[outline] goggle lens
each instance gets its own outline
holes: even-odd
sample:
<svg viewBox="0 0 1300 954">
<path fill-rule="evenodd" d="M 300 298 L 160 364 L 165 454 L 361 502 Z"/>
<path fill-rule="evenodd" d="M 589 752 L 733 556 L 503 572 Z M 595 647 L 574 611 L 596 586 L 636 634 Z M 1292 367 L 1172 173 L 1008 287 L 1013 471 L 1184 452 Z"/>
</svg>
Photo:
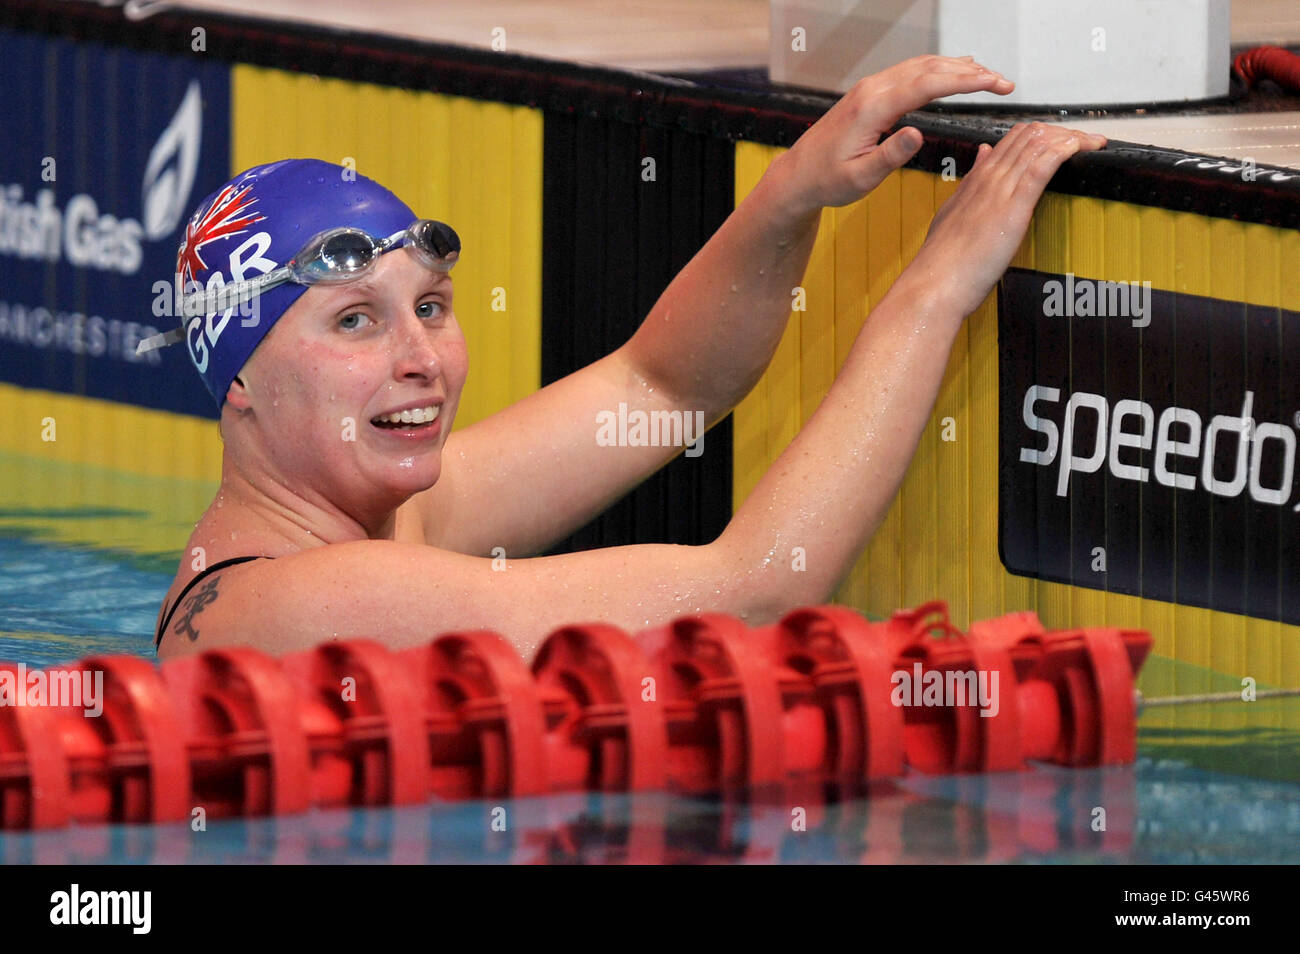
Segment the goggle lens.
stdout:
<svg viewBox="0 0 1300 954">
<path fill-rule="evenodd" d="M 349 281 L 371 268 L 381 249 L 367 233 L 354 229 L 342 229 L 317 237 L 289 264 L 294 280 L 302 284 L 329 284 Z"/>
<path fill-rule="evenodd" d="M 446 262 L 454 262 L 461 248 L 460 239 L 454 230 L 446 224 L 433 220 L 421 220 L 413 225 L 409 232 L 414 248 L 423 252 L 429 253 Z"/>
</svg>

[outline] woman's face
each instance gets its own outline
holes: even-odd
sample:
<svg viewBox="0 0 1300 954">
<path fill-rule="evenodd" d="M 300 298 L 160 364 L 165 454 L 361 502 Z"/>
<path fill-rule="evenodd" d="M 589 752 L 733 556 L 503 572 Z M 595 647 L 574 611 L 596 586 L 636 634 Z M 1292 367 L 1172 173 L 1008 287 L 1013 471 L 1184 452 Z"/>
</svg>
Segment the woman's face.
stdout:
<svg viewBox="0 0 1300 954">
<path fill-rule="evenodd" d="M 422 265 L 401 247 L 380 257 L 366 278 L 344 284 L 311 286 L 280 318 L 249 361 L 249 400 L 269 456 L 285 479 L 304 481 L 347 510 L 349 501 L 381 501 L 392 508 L 411 495 L 432 486 L 440 476 L 441 449 L 452 424 L 467 373 L 467 344 L 453 312 L 451 279 Z M 382 416 L 411 408 L 436 411 L 434 420 L 399 426 L 379 422 Z"/>
</svg>

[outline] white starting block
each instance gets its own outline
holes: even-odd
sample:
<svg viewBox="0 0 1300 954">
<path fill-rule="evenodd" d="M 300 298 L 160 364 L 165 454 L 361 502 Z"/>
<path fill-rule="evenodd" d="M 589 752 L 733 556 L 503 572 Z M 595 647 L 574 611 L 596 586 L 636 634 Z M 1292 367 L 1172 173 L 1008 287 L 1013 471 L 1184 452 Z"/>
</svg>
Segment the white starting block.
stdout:
<svg viewBox="0 0 1300 954">
<path fill-rule="evenodd" d="M 973 55 L 981 63 L 1017 82 L 1015 92 L 1005 97 L 983 93 L 951 97 L 952 102 L 1020 104 L 1056 107 L 1184 102 L 1227 96 L 1230 72 L 1230 0 L 771 0 L 770 72 L 772 81 L 843 93 L 858 79 L 918 54 Z"/>
</svg>

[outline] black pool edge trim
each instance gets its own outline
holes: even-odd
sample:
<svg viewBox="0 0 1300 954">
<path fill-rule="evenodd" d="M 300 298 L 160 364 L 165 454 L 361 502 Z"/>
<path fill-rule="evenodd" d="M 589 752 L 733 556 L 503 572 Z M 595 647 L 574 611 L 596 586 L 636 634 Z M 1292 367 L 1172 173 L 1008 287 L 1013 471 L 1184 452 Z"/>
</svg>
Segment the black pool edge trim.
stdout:
<svg viewBox="0 0 1300 954">
<path fill-rule="evenodd" d="M 75 0 L 3 0 L 0 4 L 0 26 L 144 50 L 269 67 L 659 127 L 677 128 L 730 140 L 789 147 L 837 98 L 782 89 L 766 92 L 712 88 L 684 79 L 327 27 L 204 12 L 163 11 L 142 20 L 127 20 L 120 8 Z M 1300 172 L 1257 164 L 1253 181 L 1248 181 L 1237 162 L 1115 140 L 1105 151 L 1072 158 L 1051 181 L 1050 191 L 1291 229 L 1300 227 Z M 924 132 L 927 142 L 908 167 L 938 174 L 968 170 L 980 142 L 994 142 L 1008 125 L 994 117 L 960 117 L 953 114 L 913 113 L 904 120 Z M 191 52 L 191 31 L 198 26 L 206 32 L 206 52 Z"/>
</svg>

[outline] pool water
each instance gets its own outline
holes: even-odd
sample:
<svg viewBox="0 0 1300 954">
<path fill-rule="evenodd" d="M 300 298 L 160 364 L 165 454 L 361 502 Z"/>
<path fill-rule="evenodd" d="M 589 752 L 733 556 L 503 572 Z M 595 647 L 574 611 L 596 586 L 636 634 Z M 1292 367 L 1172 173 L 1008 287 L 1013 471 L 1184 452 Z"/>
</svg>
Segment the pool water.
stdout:
<svg viewBox="0 0 1300 954">
<path fill-rule="evenodd" d="M 1300 791 L 1294 783 L 1272 782 L 1198 769 L 1186 763 L 1143 755 L 1134 766 L 1099 770 L 1069 770 L 1051 766 L 985 776 L 910 777 L 828 805 L 802 792 L 787 798 L 722 799 L 690 798 L 657 793 L 638 795 L 577 793 L 501 801 L 440 802 L 402 808 L 314 811 L 298 817 L 221 820 L 196 833 L 187 824 L 78 827 L 53 832 L 0 834 L 0 864 L 369 863 L 1118 863 L 1166 864 L 1293 863 L 1300 858 Z M 1106 831 L 1092 830 L 1093 809 L 1100 804 L 1108 808 Z"/>
<path fill-rule="evenodd" d="M 90 549 L 56 546 L 0 535 L 0 660 L 43 666 L 76 659 L 96 653 L 124 653 L 153 656 L 152 635 L 159 607 L 175 575 L 133 567 Z"/>
<path fill-rule="evenodd" d="M 1140 721 L 1138 762 L 1134 766 L 1084 771 L 1039 764 L 1026 772 L 929 777 L 917 774 L 861 792 L 785 791 L 724 798 L 579 793 L 503 801 L 436 802 L 416 807 L 319 811 L 292 818 L 215 821 L 197 833 L 188 825 L 76 827 L 53 832 L 0 834 L 0 863 L 363 863 L 367 862 L 720 863 L 999 862 L 1275 863 L 1300 861 L 1300 700 L 1263 700 L 1250 705 L 1149 710 Z M 171 581 L 180 554 L 132 549 L 130 533 L 78 533 L 77 526 L 131 526 L 150 519 L 148 508 L 28 508 L 8 503 L 0 513 L 0 659 L 39 667 L 104 652 L 152 656 L 152 633 L 159 605 Z M 1141 686 L 1150 694 L 1237 688 L 1238 681 L 1154 657 L 1143 672 Z M 1098 806 L 1106 808 L 1105 830 L 1095 830 Z"/>
</svg>

